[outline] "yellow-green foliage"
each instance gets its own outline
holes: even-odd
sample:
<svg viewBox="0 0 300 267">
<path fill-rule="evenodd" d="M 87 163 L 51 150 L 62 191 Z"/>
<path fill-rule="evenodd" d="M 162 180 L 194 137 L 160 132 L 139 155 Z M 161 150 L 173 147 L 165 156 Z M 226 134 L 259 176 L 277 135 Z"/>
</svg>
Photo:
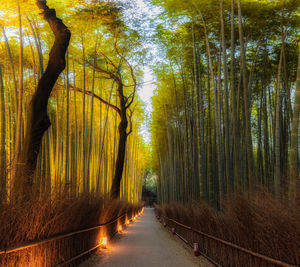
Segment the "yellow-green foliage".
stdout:
<svg viewBox="0 0 300 267">
<path fill-rule="evenodd" d="M 108 194 L 111 186 L 112 179 L 114 175 L 118 144 L 118 128 L 119 118 L 117 113 L 99 100 L 99 96 L 118 107 L 118 99 L 116 95 L 116 83 L 108 76 L 96 70 L 93 75 L 94 53 L 97 38 L 96 64 L 100 67 L 109 71 L 114 71 L 111 63 L 120 67 L 124 84 L 124 93 L 126 97 L 132 93 L 133 83 L 129 68 L 122 57 L 130 59 L 131 42 L 126 32 L 128 28 L 122 20 L 122 14 L 118 6 L 108 1 L 98 1 L 92 4 L 85 1 L 65 1 L 49 0 L 46 5 L 56 10 L 57 15 L 71 31 L 71 40 L 68 52 L 68 66 L 59 78 L 52 92 L 48 106 L 48 111 L 52 125 L 44 137 L 38 160 L 35 183 L 40 192 L 52 190 L 78 193 L 85 191 Z M 23 38 L 24 61 L 23 65 L 24 77 L 24 82 L 23 99 L 24 97 L 22 128 L 26 126 L 28 105 L 37 85 L 40 75 L 39 51 L 41 47 L 44 70 L 47 65 L 49 52 L 54 40 L 53 34 L 49 26 L 38 13 L 38 9 L 35 4 L 35 0 L 27 1 L 0 1 L 0 23 L 4 28 L 8 39 L 8 43 L 12 56 L 12 63 L 8 55 L 7 45 L 2 37 L 0 48 L 0 62 L 2 66 L 5 91 L 6 139 L 7 177 L 7 190 L 9 195 L 13 183 L 14 143 L 16 116 L 15 96 L 11 62 L 13 66 L 17 83 L 18 81 L 19 69 L 18 2 L 20 4 Z M 133 130 L 128 139 L 122 188 L 122 198 L 131 202 L 136 202 L 141 199 L 142 181 L 143 173 L 147 163 L 147 150 L 139 135 L 139 128 L 144 117 L 141 103 L 136 95 L 133 105 L 135 108 L 132 120 Z M 83 93 L 84 83 L 86 92 L 85 99 L 85 110 L 83 110 Z M 84 181 L 88 181 L 88 189 L 84 189 Z M 92 110 L 92 95 L 94 85 L 93 113 Z M 119 48 L 122 58 L 116 51 L 115 47 Z M 85 143 L 85 155 L 83 151 L 83 139 Z M 83 62 L 83 47 L 85 55 L 85 62 Z M 85 80 L 84 76 L 83 63 L 85 63 Z M 85 164 L 85 174 L 83 174 L 83 164 Z M 140 72 L 134 67 L 135 74 Z M 67 90 L 67 74 L 69 86 Z"/>
</svg>

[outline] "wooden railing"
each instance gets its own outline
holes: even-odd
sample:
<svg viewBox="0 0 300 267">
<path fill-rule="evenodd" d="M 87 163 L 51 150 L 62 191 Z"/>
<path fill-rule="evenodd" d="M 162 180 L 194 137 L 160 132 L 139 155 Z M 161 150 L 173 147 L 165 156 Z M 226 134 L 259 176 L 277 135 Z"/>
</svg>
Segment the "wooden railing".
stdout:
<svg viewBox="0 0 300 267">
<path fill-rule="evenodd" d="M 5 249 L 0 249 L 0 266 L 5 266 L 9 263 L 9 266 L 28 266 L 25 264 L 29 263 L 33 266 L 41 266 L 45 267 L 50 266 L 71 266 L 73 262 L 85 256 L 98 248 L 102 245 L 100 239 L 104 231 L 107 238 L 111 239 L 118 231 L 117 227 L 120 225 L 124 226 L 127 221 L 132 221 L 132 218 L 141 212 L 142 208 L 135 211 L 131 210 L 105 223 L 92 227 L 56 235 L 45 239 L 36 241 Z M 36 257 L 30 257 L 36 262 L 24 262 L 24 257 L 26 260 L 26 254 L 36 254 Z M 63 249 L 64 253 L 60 253 Z"/>
<path fill-rule="evenodd" d="M 199 249 L 199 252 L 212 263 L 216 266 L 239 266 L 248 267 L 246 266 L 273 267 L 277 266 L 286 267 L 294 267 L 298 265 L 293 265 L 281 261 L 258 253 L 221 239 L 211 235 L 205 233 L 191 227 L 183 224 L 173 219 L 167 217 L 161 214 L 159 216 L 156 212 L 157 218 L 165 227 L 167 227 L 176 235 L 188 245 L 194 249 L 194 243 L 196 243 Z"/>
</svg>

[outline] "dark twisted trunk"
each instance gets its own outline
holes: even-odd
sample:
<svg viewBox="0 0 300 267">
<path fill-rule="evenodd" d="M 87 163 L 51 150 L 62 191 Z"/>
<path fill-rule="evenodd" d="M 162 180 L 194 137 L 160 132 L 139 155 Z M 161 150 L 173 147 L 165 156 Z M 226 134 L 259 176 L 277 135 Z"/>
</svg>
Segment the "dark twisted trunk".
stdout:
<svg viewBox="0 0 300 267">
<path fill-rule="evenodd" d="M 113 72 L 100 68 L 94 61 L 93 68 L 106 75 L 114 81 L 113 86 L 116 82 L 117 86 L 117 96 L 119 100 L 119 107 L 116 105 L 110 103 L 111 100 L 107 101 L 98 96 L 97 97 L 101 102 L 107 105 L 116 111 L 120 117 L 120 121 L 118 129 L 119 133 L 118 149 L 116 162 L 115 167 L 115 171 L 111 187 L 110 194 L 111 199 L 116 199 L 120 198 L 120 186 L 123 174 L 125 159 L 127 138 L 132 131 L 132 118 L 133 112 L 130 108 L 134 100 L 137 85 L 132 66 L 129 63 L 124 57 L 118 50 L 117 43 L 115 43 L 115 52 L 121 59 L 129 68 L 132 80 L 133 80 L 134 84 L 132 93 L 127 97 L 124 93 L 124 84 L 122 79 L 122 75 L 120 71 L 121 63 L 118 68 L 110 59 L 111 66 L 116 70 Z M 130 128 L 127 133 L 128 122 L 130 124 Z M 130 113 L 128 117 L 127 113 L 128 109 Z M 108 59 L 103 53 L 101 54 L 107 59 Z M 96 94 L 91 94 L 94 96 Z"/>
<path fill-rule="evenodd" d="M 120 197 L 120 185 L 123 173 L 125 159 L 126 147 L 126 143 L 128 135 L 127 130 L 128 125 L 128 121 L 126 113 L 127 107 L 126 109 L 126 104 L 124 100 L 123 93 L 123 87 L 121 83 L 119 86 L 120 109 L 120 113 L 119 113 L 121 120 L 118 127 L 119 135 L 118 149 L 116 163 L 115 168 L 115 172 L 111 188 L 111 197 L 112 199 L 116 199 Z"/>
<path fill-rule="evenodd" d="M 33 186 L 33 176 L 36 166 L 39 152 L 43 136 L 51 124 L 48 116 L 47 107 L 49 98 L 54 85 L 66 65 L 65 58 L 66 51 L 68 47 L 70 38 L 70 32 L 60 19 L 56 17 L 56 13 L 54 9 L 49 9 L 45 1 L 37 1 L 36 4 L 41 11 L 44 18 L 48 23 L 55 36 L 55 40 L 50 52 L 48 65 L 38 84 L 36 91 L 33 96 L 29 108 L 29 117 L 26 129 L 26 133 L 24 145 L 17 162 L 16 179 L 16 186 L 22 197 L 31 195 Z"/>
</svg>

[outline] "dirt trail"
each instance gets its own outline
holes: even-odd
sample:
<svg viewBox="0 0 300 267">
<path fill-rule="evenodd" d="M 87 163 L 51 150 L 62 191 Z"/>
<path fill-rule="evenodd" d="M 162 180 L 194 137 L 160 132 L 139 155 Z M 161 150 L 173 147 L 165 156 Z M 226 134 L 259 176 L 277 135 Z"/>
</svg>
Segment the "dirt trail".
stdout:
<svg viewBox="0 0 300 267">
<path fill-rule="evenodd" d="M 130 225 L 122 235 L 117 235 L 106 250 L 99 250 L 96 254 L 80 265 L 80 267 L 94 267 L 98 266 L 109 267 L 182 267 L 205 266 L 212 266 L 202 257 L 194 257 L 191 249 L 187 249 L 184 245 L 164 229 L 162 227 L 156 220 L 154 214 L 153 209 L 146 208 L 143 216 L 139 218 L 136 222 Z"/>
</svg>

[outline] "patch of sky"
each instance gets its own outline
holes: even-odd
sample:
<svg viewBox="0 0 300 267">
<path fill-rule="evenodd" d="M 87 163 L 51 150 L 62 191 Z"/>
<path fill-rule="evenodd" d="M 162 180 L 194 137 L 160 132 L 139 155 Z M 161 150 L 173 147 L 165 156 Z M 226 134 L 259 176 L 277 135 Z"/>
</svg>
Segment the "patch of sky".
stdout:
<svg viewBox="0 0 300 267">
<path fill-rule="evenodd" d="M 130 1 L 126 0 L 117 0 L 124 8 L 123 10 L 125 23 L 130 26 L 130 28 L 137 31 L 141 36 L 141 41 L 143 44 L 144 59 L 140 67 L 143 73 L 143 79 L 139 82 L 138 91 L 139 98 L 143 101 L 145 109 L 145 120 L 141 127 L 140 132 L 144 139 L 145 143 L 149 144 L 151 140 L 150 127 L 149 125 L 152 112 L 152 97 L 156 88 L 156 84 L 157 82 L 156 77 L 153 71 L 153 67 L 156 63 L 159 56 L 159 50 L 152 37 L 156 34 L 155 30 L 157 25 L 163 22 L 159 19 L 159 15 L 163 12 L 162 8 L 153 5 L 147 0 L 134 0 Z M 133 66 L 138 64 L 137 59 L 133 59 L 137 62 L 133 62 Z"/>
</svg>

